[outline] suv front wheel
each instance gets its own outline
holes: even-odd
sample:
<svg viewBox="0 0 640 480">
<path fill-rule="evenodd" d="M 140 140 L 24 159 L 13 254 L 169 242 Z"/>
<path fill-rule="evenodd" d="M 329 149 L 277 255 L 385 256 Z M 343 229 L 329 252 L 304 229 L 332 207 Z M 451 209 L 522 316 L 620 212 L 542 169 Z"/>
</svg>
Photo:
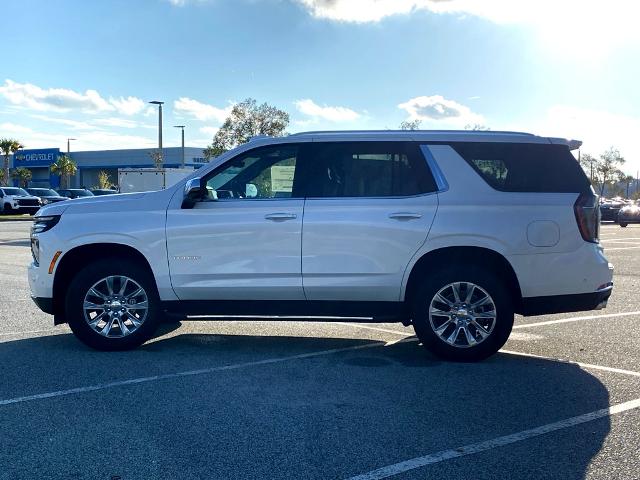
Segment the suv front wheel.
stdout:
<svg viewBox="0 0 640 480">
<path fill-rule="evenodd" d="M 450 360 L 461 361 L 477 361 L 482 360 L 496 353 L 506 342 L 513 326 L 514 314 L 512 303 L 508 290 L 498 276 L 491 271 L 473 267 L 467 268 L 443 268 L 430 272 L 418 287 L 412 301 L 412 312 L 414 329 L 423 346 L 436 355 Z"/>
<path fill-rule="evenodd" d="M 146 269 L 132 262 L 115 259 L 104 259 L 90 264 L 78 273 L 70 283 L 66 298 L 66 314 L 69 325 L 75 335 L 85 344 L 98 350 L 123 350 L 137 347 L 150 338 L 156 329 L 160 316 L 160 303 L 153 278 Z"/>
</svg>

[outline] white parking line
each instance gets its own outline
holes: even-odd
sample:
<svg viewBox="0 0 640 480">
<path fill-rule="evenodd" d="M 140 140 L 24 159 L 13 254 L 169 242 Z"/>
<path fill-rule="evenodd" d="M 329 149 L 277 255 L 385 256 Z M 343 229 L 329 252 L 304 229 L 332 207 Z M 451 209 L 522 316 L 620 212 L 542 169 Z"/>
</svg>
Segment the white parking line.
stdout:
<svg viewBox="0 0 640 480">
<path fill-rule="evenodd" d="M 0 333 L 0 337 L 7 336 L 21 336 L 30 334 L 51 333 L 68 333 L 72 330 L 68 329 L 52 329 L 38 330 L 24 331 L 14 332 Z"/>
<path fill-rule="evenodd" d="M 640 248 L 640 246 L 635 246 L 633 247 L 627 247 L 613 248 L 609 248 L 605 247 L 604 249 L 605 253 L 608 252 L 619 250 L 623 250 L 636 249 Z"/>
<path fill-rule="evenodd" d="M 640 240 L 640 237 L 634 237 L 630 238 L 622 238 L 600 239 L 607 242 L 619 242 L 624 243 L 628 241 L 634 241 Z"/>
<path fill-rule="evenodd" d="M 640 408 L 640 398 L 612 406 L 538 427 L 476 443 L 415 458 L 390 465 L 359 475 L 350 478 L 347 480 L 378 480 L 388 478 L 412 470 L 452 459 L 483 452 L 533 438 L 553 432 L 569 428 L 635 409 Z"/>
<path fill-rule="evenodd" d="M 535 327 L 549 325 L 567 323 L 579 321 L 621 317 L 640 315 L 640 311 L 635 311 L 631 312 L 626 312 L 610 314 L 597 315 L 576 317 L 547 321 L 532 323 L 528 324 L 514 325 L 512 329 L 519 329 Z M 405 336 L 410 336 L 411 332 L 374 327 L 357 323 L 339 323 L 342 325 L 351 326 L 355 328 L 360 328 L 383 332 L 393 334 Z"/>
<path fill-rule="evenodd" d="M 608 314 L 597 315 L 577 317 L 573 317 L 562 319 L 539 322 L 526 324 L 515 325 L 512 329 L 518 329 L 535 327 L 549 325 L 567 323 L 586 320 L 595 320 L 600 319 L 611 318 L 640 315 L 640 311 L 634 311 L 632 312 L 627 312 Z"/>
<path fill-rule="evenodd" d="M 399 335 L 408 336 L 406 337 L 414 336 L 413 332 L 407 331 L 403 332 L 398 330 L 394 330 L 377 327 L 374 327 L 369 325 L 365 325 L 358 323 L 333 323 L 336 325 L 343 325 L 350 326 L 356 328 L 361 328 L 381 332 Z"/>
<path fill-rule="evenodd" d="M 532 354 L 501 349 L 500 353 L 517 356 L 521 356 L 526 357 L 544 360 L 564 363 L 576 365 L 585 369 L 597 370 L 633 376 L 640 377 L 640 372 L 616 368 L 597 365 L 555 358 Z"/>
<path fill-rule="evenodd" d="M 55 391 L 0 400 L 0 406 L 20 403 L 49 398 L 58 397 L 95 391 L 124 386 L 153 382 L 168 379 L 209 374 L 216 372 L 232 370 L 255 366 L 267 365 L 301 359 L 310 358 L 334 354 L 344 352 L 385 346 L 385 342 L 377 342 L 347 347 L 312 352 L 301 354 L 255 361 L 180 372 L 128 379 L 100 384 Z M 400 342 L 406 341 L 402 338 Z"/>
</svg>

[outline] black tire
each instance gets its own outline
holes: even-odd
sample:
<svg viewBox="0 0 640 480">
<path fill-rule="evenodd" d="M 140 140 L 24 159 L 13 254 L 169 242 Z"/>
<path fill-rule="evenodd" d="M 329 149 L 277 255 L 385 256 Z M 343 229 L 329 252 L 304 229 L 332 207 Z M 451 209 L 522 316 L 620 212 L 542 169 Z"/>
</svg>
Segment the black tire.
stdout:
<svg viewBox="0 0 640 480">
<path fill-rule="evenodd" d="M 131 349 L 139 346 L 152 337 L 162 318 L 162 312 L 160 308 L 160 302 L 153 276 L 143 267 L 132 261 L 115 258 L 107 258 L 90 263 L 73 277 L 68 288 L 65 303 L 66 318 L 71 329 L 78 339 L 87 345 L 95 349 L 107 351 L 114 351 Z M 148 305 L 147 316 L 138 328 L 125 336 L 117 337 L 105 337 L 94 330 L 85 319 L 85 313 L 83 307 L 85 296 L 91 287 L 101 280 L 111 276 L 125 276 L 139 284 L 145 290 Z"/>
<path fill-rule="evenodd" d="M 2 213 L 6 215 L 9 215 L 13 213 L 13 209 L 10 204 L 4 204 L 3 210 Z"/>
<path fill-rule="evenodd" d="M 624 222 L 621 222 L 619 223 L 620 227 L 624 228 L 627 227 L 628 224 Z"/>
<path fill-rule="evenodd" d="M 478 267 L 445 267 L 429 272 L 428 277 L 424 278 L 415 291 L 411 303 L 412 318 L 415 331 L 419 339 L 425 348 L 434 354 L 442 358 L 455 361 L 470 362 L 483 360 L 496 353 L 506 342 L 511 332 L 514 320 L 514 310 L 512 297 L 503 280 L 491 270 Z M 475 345 L 466 347 L 454 346 L 446 342 L 438 336 L 431 324 L 429 313 L 431 302 L 439 291 L 444 287 L 457 282 L 469 282 L 479 287 L 489 294 L 495 306 L 496 315 L 492 331 L 486 338 Z"/>
</svg>

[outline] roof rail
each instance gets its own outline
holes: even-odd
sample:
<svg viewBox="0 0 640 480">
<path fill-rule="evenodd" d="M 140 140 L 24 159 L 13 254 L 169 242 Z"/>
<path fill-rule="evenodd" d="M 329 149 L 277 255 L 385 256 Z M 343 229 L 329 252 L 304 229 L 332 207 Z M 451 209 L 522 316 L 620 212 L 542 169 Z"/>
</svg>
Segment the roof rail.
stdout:
<svg viewBox="0 0 640 480">
<path fill-rule="evenodd" d="M 290 134 L 290 136 L 309 135 L 314 134 L 340 134 L 344 133 L 351 134 L 387 133 L 403 133 L 407 134 L 416 133 L 451 134 L 458 134 L 462 133 L 475 134 L 500 135 L 511 135 L 536 136 L 533 134 L 524 132 L 510 131 L 496 131 L 474 130 L 335 130 L 333 131 L 307 131 Z"/>
</svg>

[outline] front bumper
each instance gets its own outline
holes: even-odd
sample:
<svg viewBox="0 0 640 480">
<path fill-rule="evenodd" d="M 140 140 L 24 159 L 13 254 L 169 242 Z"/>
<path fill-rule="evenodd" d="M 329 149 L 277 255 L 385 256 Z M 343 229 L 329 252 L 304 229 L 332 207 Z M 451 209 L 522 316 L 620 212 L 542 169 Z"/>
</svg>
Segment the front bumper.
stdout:
<svg viewBox="0 0 640 480">
<path fill-rule="evenodd" d="M 38 307 L 45 313 L 52 315 L 54 314 L 53 302 L 53 298 L 37 297 L 32 296 L 31 298 Z"/>
<path fill-rule="evenodd" d="M 611 281 L 609 284 L 595 292 L 591 293 L 552 296 L 534 297 L 523 298 L 522 305 L 522 316 L 528 316 L 585 311 L 598 310 L 605 308 L 613 289 L 613 285 Z"/>
</svg>

